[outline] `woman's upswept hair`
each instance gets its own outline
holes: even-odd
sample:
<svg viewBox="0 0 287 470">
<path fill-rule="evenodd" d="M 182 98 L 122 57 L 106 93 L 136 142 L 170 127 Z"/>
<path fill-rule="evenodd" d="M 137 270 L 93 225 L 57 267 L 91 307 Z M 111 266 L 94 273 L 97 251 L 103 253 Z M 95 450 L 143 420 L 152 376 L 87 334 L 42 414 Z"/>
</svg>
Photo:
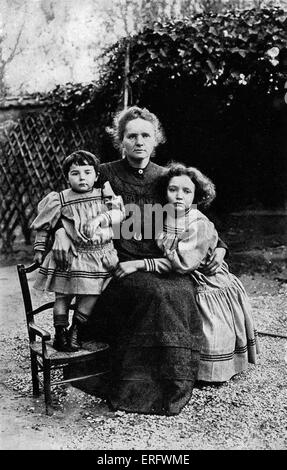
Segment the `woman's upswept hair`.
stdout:
<svg viewBox="0 0 287 470">
<path fill-rule="evenodd" d="M 166 168 L 167 170 L 162 178 L 161 185 L 161 192 L 166 201 L 167 190 L 169 182 L 173 177 L 185 175 L 189 177 L 195 186 L 195 195 L 194 199 L 193 204 L 197 204 L 199 207 L 204 208 L 208 207 L 215 198 L 216 196 L 216 192 L 214 183 L 198 169 L 193 167 L 188 167 L 181 163 L 174 162 L 169 162 Z"/>
<path fill-rule="evenodd" d="M 107 127 L 106 130 L 113 140 L 114 146 L 119 149 L 120 149 L 127 123 L 135 119 L 139 118 L 148 121 L 154 126 L 156 145 L 158 145 L 166 141 L 163 128 L 159 120 L 156 115 L 152 113 L 146 108 L 141 108 L 137 106 L 133 106 L 119 112 L 115 114 L 112 127 Z"/>
<path fill-rule="evenodd" d="M 99 172 L 100 160 L 93 154 L 87 151 L 83 150 L 76 150 L 76 151 L 72 153 L 64 159 L 63 166 L 63 171 L 66 178 L 68 177 L 68 174 L 72 164 L 83 166 L 86 165 L 90 165 L 94 167 L 97 175 Z"/>
</svg>

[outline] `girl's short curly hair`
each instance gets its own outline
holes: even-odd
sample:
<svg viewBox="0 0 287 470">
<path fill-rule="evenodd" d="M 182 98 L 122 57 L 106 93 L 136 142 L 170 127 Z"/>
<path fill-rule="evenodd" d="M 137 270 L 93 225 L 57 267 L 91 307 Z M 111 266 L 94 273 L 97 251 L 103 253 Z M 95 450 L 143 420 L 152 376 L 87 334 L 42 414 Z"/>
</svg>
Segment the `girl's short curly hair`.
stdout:
<svg viewBox="0 0 287 470">
<path fill-rule="evenodd" d="M 107 127 L 106 130 L 113 140 L 114 145 L 117 149 L 121 149 L 121 144 L 123 140 L 126 127 L 127 123 L 135 119 L 139 118 L 145 120 L 149 122 L 153 125 L 155 133 L 156 146 L 166 141 L 164 131 L 160 122 L 156 115 L 152 113 L 146 108 L 141 108 L 137 106 L 133 106 L 119 112 L 115 114 L 112 127 Z"/>
<path fill-rule="evenodd" d="M 168 186 L 169 182 L 173 177 L 185 175 L 189 177 L 195 186 L 195 195 L 194 199 L 193 204 L 197 204 L 198 207 L 205 208 L 209 206 L 216 196 L 216 191 L 214 183 L 198 169 L 193 167 L 188 167 L 181 163 L 174 162 L 172 161 L 167 165 L 165 174 L 163 175 L 161 180 L 160 187 L 162 197 L 166 200 Z"/>
<path fill-rule="evenodd" d="M 87 151 L 83 150 L 76 150 L 76 151 L 72 153 L 64 159 L 63 166 L 63 171 L 66 178 L 68 177 L 68 174 L 72 164 L 79 165 L 79 166 L 90 165 L 94 167 L 96 174 L 100 173 L 99 172 L 100 160 L 93 154 Z"/>
</svg>

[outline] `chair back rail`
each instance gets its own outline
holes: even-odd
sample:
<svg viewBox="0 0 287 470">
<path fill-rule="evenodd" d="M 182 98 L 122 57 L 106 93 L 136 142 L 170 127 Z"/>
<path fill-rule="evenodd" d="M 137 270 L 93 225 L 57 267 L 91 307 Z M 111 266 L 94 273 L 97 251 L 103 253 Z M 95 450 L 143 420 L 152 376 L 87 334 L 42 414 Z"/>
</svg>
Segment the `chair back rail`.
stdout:
<svg viewBox="0 0 287 470">
<path fill-rule="evenodd" d="M 27 273 L 30 273 L 36 270 L 39 266 L 36 262 L 31 265 L 26 267 L 22 264 L 17 265 L 18 274 L 20 282 L 23 299 L 24 303 L 26 318 L 28 322 L 33 321 L 33 317 L 39 313 L 54 307 L 54 301 L 49 302 L 40 306 L 39 308 L 33 309 L 32 301 L 27 277 Z M 75 310 L 76 304 L 74 303 L 70 305 L 69 310 Z"/>
<path fill-rule="evenodd" d="M 28 282 L 27 275 L 28 272 L 33 272 L 38 267 L 38 263 L 34 263 L 26 268 L 23 264 L 18 264 L 17 267 L 18 274 L 24 305 L 26 322 L 30 341 L 35 341 L 36 336 L 34 332 L 30 329 L 30 323 L 34 318 L 33 313 L 33 309 L 31 296 Z"/>
<path fill-rule="evenodd" d="M 52 308 L 54 307 L 54 301 L 52 302 L 46 303 L 39 307 L 34 310 L 33 310 L 26 312 L 27 317 L 29 320 L 30 321 L 32 320 L 34 315 L 36 315 L 41 312 Z"/>
</svg>

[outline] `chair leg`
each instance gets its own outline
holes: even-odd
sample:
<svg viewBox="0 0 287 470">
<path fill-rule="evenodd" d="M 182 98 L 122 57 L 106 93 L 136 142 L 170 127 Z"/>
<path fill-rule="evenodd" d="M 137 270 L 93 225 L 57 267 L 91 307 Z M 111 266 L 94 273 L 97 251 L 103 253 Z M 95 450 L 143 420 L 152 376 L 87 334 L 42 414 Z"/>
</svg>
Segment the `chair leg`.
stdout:
<svg viewBox="0 0 287 470">
<path fill-rule="evenodd" d="M 50 365 L 50 361 L 44 361 L 43 364 L 44 387 L 45 402 L 46 408 L 46 414 L 49 414 L 50 410 L 51 401 L 51 378 Z"/>
<path fill-rule="evenodd" d="M 39 386 L 38 366 L 37 361 L 37 356 L 31 352 L 30 351 L 31 359 L 31 364 L 32 382 L 33 392 L 33 396 L 39 396 L 40 393 Z"/>
</svg>

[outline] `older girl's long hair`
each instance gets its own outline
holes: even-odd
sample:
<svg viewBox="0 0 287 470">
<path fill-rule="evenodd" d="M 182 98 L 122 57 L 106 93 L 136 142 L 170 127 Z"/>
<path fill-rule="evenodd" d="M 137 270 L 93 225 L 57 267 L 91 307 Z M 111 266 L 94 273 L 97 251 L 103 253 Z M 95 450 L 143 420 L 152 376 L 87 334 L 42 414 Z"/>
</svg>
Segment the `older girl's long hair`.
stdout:
<svg viewBox="0 0 287 470">
<path fill-rule="evenodd" d="M 216 197 L 216 191 L 214 183 L 198 169 L 194 167 L 188 167 L 181 163 L 170 161 L 166 168 L 166 171 L 161 180 L 160 189 L 163 200 L 166 200 L 167 194 L 167 190 L 169 182 L 173 177 L 185 175 L 189 177 L 195 186 L 195 196 L 193 204 L 197 204 L 198 207 L 203 208 L 207 208 Z"/>
</svg>

